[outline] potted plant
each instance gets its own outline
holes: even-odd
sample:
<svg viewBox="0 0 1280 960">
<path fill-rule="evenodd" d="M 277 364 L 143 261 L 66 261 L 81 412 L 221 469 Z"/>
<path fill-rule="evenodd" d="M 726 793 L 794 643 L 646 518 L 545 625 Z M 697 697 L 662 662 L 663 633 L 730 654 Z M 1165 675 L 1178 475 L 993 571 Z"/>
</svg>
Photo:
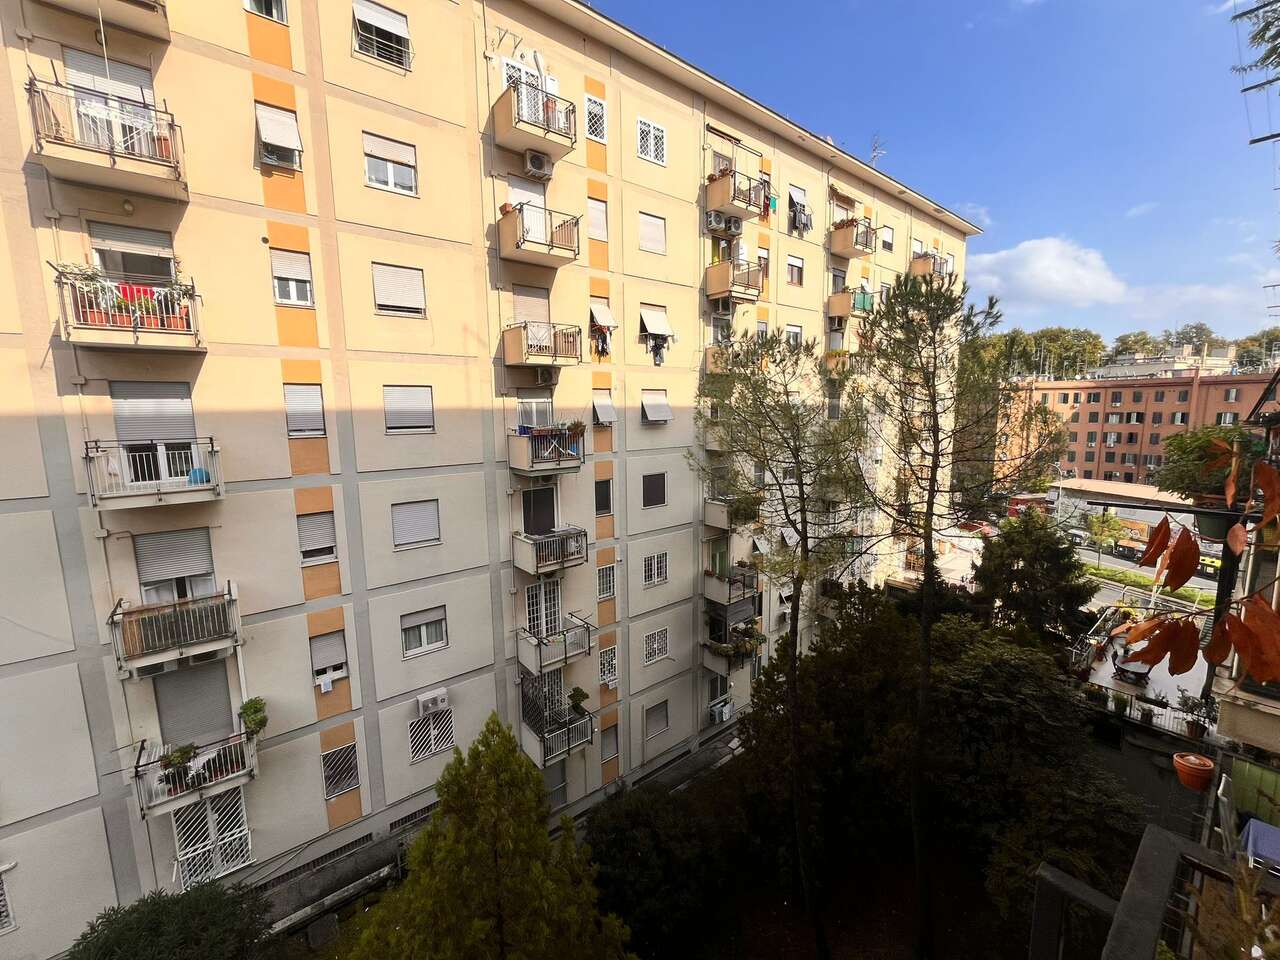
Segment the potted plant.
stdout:
<svg viewBox="0 0 1280 960">
<path fill-rule="evenodd" d="M 190 765 L 198 750 L 193 742 L 170 749 L 170 750 L 160 757 L 161 770 L 160 779 L 166 785 L 170 797 L 189 789 L 192 772 Z"/>
<path fill-rule="evenodd" d="M 1104 689 L 1095 685 L 1086 685 L 1083 689 L 1085 699 L 1092 704 L 1099 707 L 1104 706 L 1107 700 L 1107 695 Z"/>
<path fill-rule="evenodd" d="M 568 696 L 570 706 L 574 713 L 581 717 L 586 715 L 587 711 L 584 705 L 589 697 L 588 693 L 580 687 L 574 686 Z"/>
<path fill-rule="evenodd" d="M 1118 690 L 1113 690 L 1110 695 L 1110 701 L 1113 712 L 1120 715 L 1126 714 L 1128 708 L 1129 700 L 1128 695 Z"/>
<path fill-rule="evenodd" d="M 1204 791 L 1210 784 L 1214 771 L 1215 765 L 1213 761 L 1202 755 L 1189 752 L 1181 752 L 1174 755 L 1173 760 L 1175 771 L 1181 783 L 1188 788 L 1199 791 Z"/>
<path fill-rule="evenodd" d="M 1216 702 L 1211 696 L 1201 698 L 1190 693 L 1186 688 L 1179 686 L 1178 711 L 1183 714 L 1188 736 L 1194 739 L 1202 738 L 1210 725 L 1216 724 L 1218 717 L 1218 708 Z"/>
<path fill-rule="evenodd" d="M 1222 507 L 1221 514 L 1196 515 L 1196 526 L 1202 536 L 1221 541 L 1238 518 L 1225 510 L 1224 487 L 1231 468 L 1233 443 L 1242 441 L 1242 460 L 1237 471 L 1236 502 L 1243 503 L 1249 499 L 1253 466 L 1266 452 L 1266 444 L 1263 438 L 1237 426 L 1215 426 L 1211 425 L 1169 436 L 1164 446 L 1165 462 L 1153 472 L 1152 479 L 1159 489 L 1185 497 L 1201 508 Z"/>
<path fill-rule="evenodd" d="M 240 706 L 239 715 L 245 735 L 251 738 L 260 734 L 265 728 L 269 721 L 266 711 L 264 698 L 259 696 L 248 699 Z"/>
<path fill-rule="evenodd" d="M 1143 705 L 1140 709 L 1139 716 L 1142 723 L 1146 725 L 1152 725 L 1154 721 L 1154 711 L 1152 707 L 1148 705 Z"/>
</svg>

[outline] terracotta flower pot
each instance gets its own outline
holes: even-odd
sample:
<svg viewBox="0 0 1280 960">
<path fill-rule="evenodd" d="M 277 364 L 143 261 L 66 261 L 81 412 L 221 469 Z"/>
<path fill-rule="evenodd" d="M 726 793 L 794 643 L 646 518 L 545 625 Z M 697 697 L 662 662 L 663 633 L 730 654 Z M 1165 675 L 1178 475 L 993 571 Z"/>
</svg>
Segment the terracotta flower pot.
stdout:
<svg viewBox="0 0 1280 960">
<path fill-rule="evenodd" d="M 1188 788 L 1198 791 L 1203 791 L 1207 789 L 1212 779 L 1215 768 L 1214 762 L 1203 755 L 1186 752 L 1175 754 L 1173 758 L 1174 768 L 1181 783 Z"/>
<path fill-rule="evenodd" d="M 1199 739 L 1203 737 L 1207 731 L 1207 725 L 1200 720 L 1186 719 L 1185 724 L 1188 736 L 1194 739 Z"/>
</svg>

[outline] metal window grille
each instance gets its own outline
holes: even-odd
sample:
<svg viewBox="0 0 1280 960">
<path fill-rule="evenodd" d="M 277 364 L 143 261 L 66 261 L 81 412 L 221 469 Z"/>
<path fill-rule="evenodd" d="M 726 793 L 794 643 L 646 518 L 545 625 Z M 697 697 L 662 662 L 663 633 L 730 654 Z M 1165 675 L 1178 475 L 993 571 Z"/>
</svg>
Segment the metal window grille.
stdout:
<svg viewBox="0 0 1280 960">
<path fill-rule="evenodd" d="M 529 632 L 539 637 L 547 637 L 561 629 L 561 600 L 559 580 L 547 580 L 528 585 L 526 591 L 527 625 Z"/>
<path fill-rule="evenodd" d="M 641 119 L 637 121 L 637 152 L 640 157 L 665 166 L 665 130 L 660 126 L 649 121 Z"/>
<path fill-rule="evenodd" d="M 644 584 L 647 586 L 663 582 L 667 579 L 667 552 L 646 556 L 643 563 Z"/>
<path fill-rule="evenodd" d="M 618 670 L 617 645 L 600 649 L 599 654 L 600 684 L 610 686 L 616 683 L 618 678 Z"/>
<path fill-rule="evenodd" d="M 359 778 L 357 744 L 354 742 L 321 754 L 326 799 L 330 799 L 358 787 L 360 782 Z"/>
<path fill-rule="evenodd" d="M 645 635 L 643 640 L 645 664 L 650 664 L 668 655 L 669 647 L 667 628 L 662 628 Z"/>
<path fill-rule="evenodd" d="M 3 876 L 0 874 L 0 931 L 6 930 L 12 928 L 16 923 L 10 906 Z"/>
<path fill-rule="evenodd" d="M 249 863 L 252 858 L 250 830 L 245 811 L 242 788 L 236 788 L 175 810 L 173 814 L 176 844 L 175 876 L 184 890 L 198 883 L 218 878 Z"/>
<path fill-rule="evenodd" d="M 614 597 L 616 589 L 616 573 L 614 564 L 608 564 L 598 568 L 597 574 L 598 586 L 598 600 L 606 600 Z"/>
<path fill-rule="evenodd" d="M 409 722 L 409 731 L 410 762 L 416 762 L 438 752 L 453 748 L 455 741 L 452 710 L 447 708 Z"/>
<path fill-rule="evenodd" d="M 607 142 L 607 118 L 605 102 L 588 94 L 585 98 L 586 132 L 587 137 L 602 143 Z"/>
</svg>

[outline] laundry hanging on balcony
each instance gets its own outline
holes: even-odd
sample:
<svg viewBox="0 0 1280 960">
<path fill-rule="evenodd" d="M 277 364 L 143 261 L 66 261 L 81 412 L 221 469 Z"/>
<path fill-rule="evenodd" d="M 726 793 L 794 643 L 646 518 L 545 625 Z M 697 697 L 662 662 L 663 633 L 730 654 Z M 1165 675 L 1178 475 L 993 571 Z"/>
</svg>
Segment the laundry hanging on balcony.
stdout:
<svg viewBox="0 0 1280 960">
<path fill-rule="evenodd" d="M 665 307 L 642 304 L 640 308 L 641 320 L 641 334 L 654 361 L 655 366 L 661 366 L 669 342 L 674 340 L 675 334 L 668 321 Z"/>
<path fill-rule="evenodd" d="M 613 331 L 617 327 L 617 323 L 611 312 L 607 300 L 601 298 L 593 297 L 590 306 L 590 331 L 596 352 L 600 356 L 608 356 L 611 348 L 611 338 Z"/>
</svg>

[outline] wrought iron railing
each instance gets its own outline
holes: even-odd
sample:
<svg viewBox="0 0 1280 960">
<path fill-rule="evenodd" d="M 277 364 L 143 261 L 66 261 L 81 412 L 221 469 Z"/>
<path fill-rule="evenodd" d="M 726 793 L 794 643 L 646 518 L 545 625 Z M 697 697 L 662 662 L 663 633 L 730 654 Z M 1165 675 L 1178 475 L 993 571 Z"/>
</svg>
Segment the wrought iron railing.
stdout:
<svg viewBox="0 0 1280 960">
<path fill-rule="evenodd" d="M 64 322 L 71 337 L 74 331 L 110 330 L 187 335 L 198 334 L 196 311 L 197 296 L 193 283 L 181 280 L 114 273 L 87 267 L 55 267 Z"/>
<path fill-rule="evenodd" d="M 64 143 L 93 150 L 164 164 L 177 170 L 179 166 L 178 128 L 171 113 L 149 104 L 91 90 L 32 79 L 27 86 L 37 137 L 42 140 Z"/>
<path fill-rule="evenodd" d="M 511 214 L 517 218 L 516 245 L 522 247 L 530 243 L 539 244 L 571 252 L 575 258 L 579 251 L 579 216 L 552 210 L 526 201 L 517 205 Z"/>
<path fill-rule="evenodd" d="M 752 177 L 738 170 L 730 170 L 722 174 L 721 178 L 729 180 L 729 201 L 738 206 L 750 208 L 762 213 L 769 202 L 770 186 L 768 182 L 762 179 Z"/>
<path fill-rule="evenodd" d="M 108 619 L 118 661 L 123 664 L 133 659 L 218 640 L 234 640 L 239 636 L 240 622 L 236 593 L 233 584 L 228 583 L 224 592 L 207 597 L 180 600 L 169 603 L 130 605 L 124 600 L 118 600 Z"/>
<path fill-rule="evenodd" d="M 118 497 L 153 495 L 160 499 L 167 493 L 201 490 L 219 491 L 222 485 L 219 451 L 213 438 L 130 442 L 93 440 L 86 443 L 85 458 L 90 494 L 93 502 Z"/>
<path fill-rule="evenodd" d="M 1085 696 L 1096 708 L 1136 723 L 1141 723 L 1184 738 L 1199 739 L 1188 730 L 1188 722 L 1195 719 L 1169 703 L 1129 692 L 1110 688 L 1090 681 L 1081 684 L 1081 689 Z M 1205 736 L 1216 740 L 1215 725 L 1209 723 Z"/>
<path fill-rule="evenodd" d="M 762 275 L 759 263 L 742 259 L 729 261 L 727 268 L 722 265 L 727 261 L 718 261 L 712 265 L 713 269 L 718 267 L 722 270 L 727 270 L 727 280 L 732 288 L 744 288 L 754 291 L 758 294 L 762 286 Z"/>
<path fill-rule="evenodd" d="M 752 597 L 759 593 L 759 572 L 753 567 L 733 567 L 731 572 L 727 574 L 708 572 L 707 576 L 716 581 L 713 597 L 711 590 L 707 592 L 709 597 L 717 602 L 727 605 Z"/>
<path fill-rule="evenodd" d="M 850 240 L 852 245 L 869 250 L 874 250 L 876 233 L 869 219 L 862 219 L 853 221 L 845 221 L 842 225 L 834 227 L 832 230 L 851 229 Z"/>
<path fill-rule="evenodd" d="M 355 48 L 358 52 L 406 70 L 410 69 L 413 59 L 412 45 L 406 38 L 398 37 L 391 39 L 379 35 L 370 25 L 356 18 Z"/>
<path fill-rule="evenodd" d="M 580 528 L 571 528 L 544 534 L 528 534 L 516 531 L 514 537 L 532 545 L 535 566 L 539 569 L 585 560 L 587 545 L 586 531 Z"/>
<path fill-rule="evenodd" d="M 521 427 L 515 432 L 513 442 L 523 442 L 527 444 L 527 459 L 530 467 L 549 467 L 575 463 L 579 464 L 584 461 L 584 433 L 572 430 L 566 426 L 555 427 Z"/>
<path fill-rule="evenodd" d="M 514 116 L 516 121 L 534 125 L 546 131 L 567 137 L 572 140 L 576 139 L 576 106 L 572 101 L 545 91 L 538 84 L 522 80 L 510 81 Z"/>
<path fill-rule="evenodd" d="M 535 649 L 540 671 L 566 663 L 571 659 L 591 650 L 591 624 L 572 614 L 564 614 L 559 630 L 544 630 L 539 632 L 523 627 L 517 628 L 518 642 L 529 644 Z"/>
<path fill-rule="evenodd" d="M 540 321 L 527 321 L 516 325 L 524 328 L 524 356 L 557 359 L 582 359 L 582 335 L 580 327 L 568 324 L 562 324 Z"/>
<path fill-rule="evenodd" d="M 257 764 L 255 739 L 242 731 L 211 743 L 195 745 L 193 754 L 188 760 L 176 755 L 174 749 L 185 746 L 180 744 L 150 744 L 144 739 L 140 745 L 134 767 L 134 782 L 140 806 L 144 811 L 159 805 L 200 791 L 238 776 L 255 773 Z"/>
<path fill-rule="evenodd" d="M 913 253 L 912 266 L 915 272 L 930 274 L 937 276 L 945 276 L 949 273 L 947 261 L 943 257 L 927 252 Z"/>
</svg>

